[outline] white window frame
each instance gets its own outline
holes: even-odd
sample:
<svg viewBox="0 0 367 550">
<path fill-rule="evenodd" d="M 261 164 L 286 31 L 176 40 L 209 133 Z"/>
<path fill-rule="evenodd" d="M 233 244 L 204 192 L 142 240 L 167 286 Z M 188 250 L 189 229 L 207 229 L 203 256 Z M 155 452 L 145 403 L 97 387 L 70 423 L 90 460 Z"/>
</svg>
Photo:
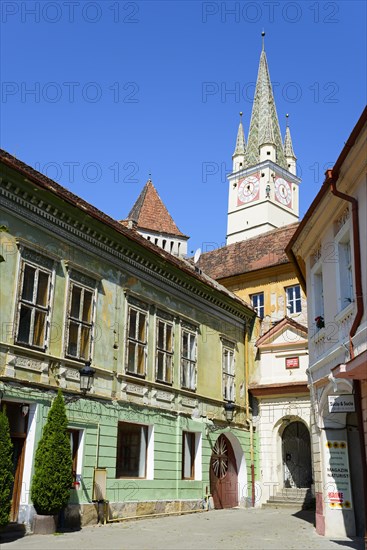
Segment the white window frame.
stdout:
<svg viewBox="0 0 367 550">
<path fill-rule="evenodd" d="M 285 287 L 286 297 L 286 315 L 294 315 L 302 312 L 302 300 L 301 289 L 299 284 Z M 298 298 L 296 294 L 298 289 L 299 296 Z"/>
<path fill-rule="evenodd" d="M 181 388 L 196 392 L 197 386 L 197 355 L 198 333 L 197 329 L 193 326 L 190 326 L 186 323 L 181 323 L 181 343 L 180 356 L 181 378 Z M 184 355 L 184 340 L 187 335 L 188 341 L 187 349 L 188 351 L 187 356 Z M 190 381 L 187 384 L 186 381 Z"/>
<path fill-rule="evenodd" d="M 67 306 L 65 322 L 65 356 L 74 360 L 83 362 L 91 360 L 93 355 L 95 323 L 97 295 L 97 282 L 89 277 L 73 269 L 69 274 Z M 88 328 L 90 332 L 89 341 L 89 350 L 88 357 L 82 357 L 80 353 L 80 334 L 83 327 Z M 82 290 L 82 295 L 79 308 L 79 318 L 71 316 L 71 311 L 73 292 L 74 287 Z M 76 354 L 70 353 L 69 348 L 69 342 L 70 324 L 78 325 L 77 349 Z M 83 320 L 81 317 L 83 309 L 85 292 L 91 293 L 91 317 L 89 322 Z"/>
<path fill-rule="evenodd" d="M 182 480 L 185 481 L 202 480 L 202 434 L 198 432 L 192 432 L 188 430 L 182 430 Z M 188 455 L 187 451 L 188 447 L 186 444 L 186 434 L 190 434 L 190 436 L 193 440 L 193 447 L 188 451 L 193 454 Z M 192 463 L 192 476 L 186 476 L 185 474 L 187 471 L 187 462 L 190 457 L 190 471 Z"/>
<path fill-rule="evenodd" d="M 115 471 L 116 479 L 154 479 L 154 428 L 152 425 L 148 425 L 136 422 L 126 421 L 120 421 L 117 426 L 116 455 L 116 467 Z M 141 436 L 140 445 L 144 444 L 144 449 L 140 448 L 139 453 L 140 457 L 142 455 L 142 451 L 144 451 L 144 475 L 132 476 L 117 476 L 118 458 L 119 460 L 118 450 L 119 425 L 126 424 L 141 428 Z M 139 470 L 143 466 L 139 465 Z"/>
<path fill-rule="evenodd" d="M 312 324 L 315 328 L 315 332 L 319 331 L 321 327 L 317 327 L 316 320 L 317 317 L 322 317 L 325 323 L 324 306 L 324 300 L 323 269 L 321 260 L 319 260 L 314 266 L 311 271 L 313 307 L 313 315 Z"/>
<path fill-rule="evenodd" d="M 251 303 L 258 317 L 262 318 L 263 319 L 265 314 L 264 307 L 265 300 L 264 299 L 264 292 L 259 292 L 250 295 Z M 261 298 L 262 298 L 262 304 L 258 305 L 257 301 Z"/>
<path fill-rule="evenodd" d="M 171 385 L 173 384 L 174 370 L 173 372 L 174 366 L 174 325 L 173 321 L 158 313 L 156 320 L 156 371 L 155 373 L 157 382 L 163 383 Z M 167 336 L 168 326 L 171 331 L 171 349 L 167 349 L 166 343 L 167 341 Z M 163 367 L 163 374 L 162 378 L 159 378 L 159 357 L 162 357 Z M 160 329 L 160 325 L 163 325 L 163 346 L 160 346 L 160 340 L 159 335 Z M 170 369 L 171 374 L 170 379 L 167 373 Z"/>
<path fill-rule="evenodd" d="M 26 248 L 22 248 L 21 252 L 18 285 L 14 342 L 19 345 L 43 351 L 47 349 L 49 344 L 50 324 L 53 295 L 55 272 L 54 260 L 41 255 Z M 35 270 L 32 300 L 22 299 L 25 271 L 27 267 Z M 40 273 L 47 274 L 48 278 L 47 297 L 47 305 L 41 305 L 36 303 L 37 297 L 38 284 Z M 21 313 L 22 307 L 31 310 L 28 342 L 20 340 L 19 334 L 21 323 Z M 35 316 L 37 311 L 45 315 L 42 345 L 33 343 L 35 323 Z"/>
<path fill-rule="evenodd" d="M 128 302 L 127 312 L 126 333 L 125 373 L 133 376 L 146 377 L 147 365 L 148 335 L 149 329 L 149 316 L 148 307 L 140 307 L 134 303 Z M 140 340 L 138 332 L 140 316 L 144 316 L 145 320 L 144 324 L 145 328 L 145 340 Z M 131 311 L 136 312 L 136 317 L 135 336 L 130 336 L 130 329 Z M 138 372 L 138 359 L 137 355 L 139 348 L 143 350 L 144 363 L 143 366 L 143 372 Z M 134 361 L 133 370 L 129 370 L 129 355 L 130 345 L 133 345 L 135 349 L 134 354 Z"/>
<path fill-rule="evenodd" d="M 338 233 L 335 240 L 338 253 L 338 266 L 337 275 L 338 285 L 337 283 L 338 295 L 339 311 L 342 311 L 349 306 L 354 300 L 353 262 L 352 253 L 350 231 L 350 223 L 346 223 Z"/>
<path fill-rule="evenodd" d="M 228 342 L 222 341 L 222 379 L 223 399 L 227 401 L 235 402 L 235 346 Z"/>
<path fill-rule="evenodd" d="M 80 485 L 82 480 L 83 456 L 84 442 L 85 434 L 85 430 L 79 427 L 68 426 L 68 430 L 70 435 L 70 442 L 72 447 L 72 432 L 78 432 L 78 443 L 76 463 L 76 470 L 75 474 L 76 474 L 74 489 L 80 489 Z"/>
</svg>

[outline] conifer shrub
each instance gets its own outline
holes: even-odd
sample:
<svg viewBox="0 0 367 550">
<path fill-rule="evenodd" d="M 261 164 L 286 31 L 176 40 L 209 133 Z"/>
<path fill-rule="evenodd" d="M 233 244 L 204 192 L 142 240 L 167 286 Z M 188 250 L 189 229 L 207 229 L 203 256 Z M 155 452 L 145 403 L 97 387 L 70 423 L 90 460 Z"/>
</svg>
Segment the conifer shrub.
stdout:
<svg viewBox="0 0 367 550">
<path fill-rule="evenodd" d="M 44 427 L 41 439 L 38 445 L 35 457 L 35 466 L 31 492 L 31 496 L 36 512 L 40 515 L 56 515 L 67 505 L 73 480 L 72 475 L 72 464 L 70 440 L 67 430 L 67 419 L 64 400 L 60 389 L 48 413 L 47 421 Z"/>
<path fill-rule="evenodd" d="M 6 526 L 9 522 L 9 516 L 11 507 L 13 480 L 14 480 L 13 471 L 13 462 L 12 457 L 13 445 L 11 441 L 9 423 L 5 408 L 0 413 L 0 527 Z"/>
</svg>

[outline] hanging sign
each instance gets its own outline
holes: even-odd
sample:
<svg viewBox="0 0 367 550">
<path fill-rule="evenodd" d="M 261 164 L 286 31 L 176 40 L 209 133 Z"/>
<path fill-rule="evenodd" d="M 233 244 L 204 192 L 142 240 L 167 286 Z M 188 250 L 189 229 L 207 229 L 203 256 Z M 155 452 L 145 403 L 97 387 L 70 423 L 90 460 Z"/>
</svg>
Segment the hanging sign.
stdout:
<svg viewBox="0 0 367 550">
<path fill-rule="evenodd" d="M 330 509 L 352 509 L 352 503 L 350 477 L 347 440 L 333 440 L 329 439 L 326 441 L 325 464 L 326 468 L 325 501 Z"/>
<path fill-rule="evenodd" d="M 355 403 L 353 394 L 344 394 L 339 396 L 329 395 L 328 397 L 329 411 L 330 413 L 347 412 L 355 412 Z"/>
</svg>

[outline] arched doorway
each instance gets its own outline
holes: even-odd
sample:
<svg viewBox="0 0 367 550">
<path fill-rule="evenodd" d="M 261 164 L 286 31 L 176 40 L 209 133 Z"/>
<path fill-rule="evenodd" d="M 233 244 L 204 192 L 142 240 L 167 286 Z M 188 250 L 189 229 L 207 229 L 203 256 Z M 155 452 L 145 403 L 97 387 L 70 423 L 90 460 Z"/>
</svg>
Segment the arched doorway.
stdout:
<svg viewBox="0 0 367 550">
<path fill-rule="evenodd" d="M 310 443 L 310 436 L 307 428 L 304 423 L 297 421 L 289 424 L 284 430 L 282 436 L 282 453 L 284 477 L 284 487 L 289 488 L 310 488 L 312 481 L 311 456 Z"/>
<path fill-rule="evenodd" d="M 210 486 L 215 508 L 218 509 L 234 507 L 238 505 L 238 474 L 234 452 L 231 444 L 227 437 L 222 434 L 216 441 L 213 447 L 210 465 Z"/>
</svg>

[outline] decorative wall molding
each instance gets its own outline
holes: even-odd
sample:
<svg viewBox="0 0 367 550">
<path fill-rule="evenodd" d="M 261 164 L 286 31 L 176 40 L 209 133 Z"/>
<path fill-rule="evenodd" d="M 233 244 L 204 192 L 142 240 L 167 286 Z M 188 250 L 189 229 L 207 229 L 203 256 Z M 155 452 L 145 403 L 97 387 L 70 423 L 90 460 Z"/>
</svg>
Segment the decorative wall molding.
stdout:
<svg viewBox="0 0 367 550">
<path fill-rule="evenodd" d="M 105 259 L 121 269 L 122 265 L 126 271 L 147 281 L 154 284 L 167 292 L 167 288 L 174 288 L 177 295 L 185 295 L 185 300 L 200 307 L 213 315 L 214 311 L 221 319 L 228 319 L 241 325 L 243 322 L 252 320 L 250 316 L 227 303 L 219 297 L 197 287 L 190 281 L 186 281 L 163 267 L 160 262 L 155 263 L 124 245 L 120 244 L 87 226 L 76 218 L 58 210 L 26 192 L 20 193 L 20 188 L 9 182 L 2 182 L 1 191 L 4 206 L 23 219 L 25 218 L 43 227 L 49 232 L 82 248 L 86 251 Z M 208 307 L 208 301 L 213 307 Z"/>
</svg>

